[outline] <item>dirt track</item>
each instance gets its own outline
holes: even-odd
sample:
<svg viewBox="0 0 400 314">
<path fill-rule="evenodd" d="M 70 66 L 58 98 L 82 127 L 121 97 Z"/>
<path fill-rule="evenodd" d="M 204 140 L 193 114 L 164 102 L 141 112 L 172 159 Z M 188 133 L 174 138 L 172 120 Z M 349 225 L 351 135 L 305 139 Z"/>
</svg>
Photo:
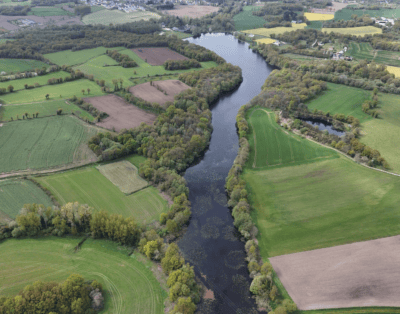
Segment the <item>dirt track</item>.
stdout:
<svg viewBox="0 0 400 314">
<path fill-rule="evenodd" d="M 400 236 L 392 237 L 350 244 L 334 247 L 286 255 L 270 258 L 270 262 L 289 294 L 300 310 L 377 306 L 400 307 L 400 274 L 398 270 L 400 263 Z"/>
<path fill-rule="evenodd" d="M 188 58 L 176 52 L 171 50 L 168 48 L 155 48 L 152 47 L 148 48 L 136 48 L 131 50 L 136 53 L 141 59 L 145 61 L 151 65 L 163 65 L 165 61 L 170 60 L 187 60 Z"/>
<path fill-rule="evenodd" d="M 159 81 L 153 82 L 153 85 L 150 85 L 150 82 L 145 83 L 135 86 L 131 87 L 129 90 L 132 94 L 147 101 L 152 103 L 155 102 L 162 106 L 168 101 L 174 101 L 174 96 L 185 90 L 191 87 L 178 80 L 166 80 L 164 81 Z M 166 96 L 162 91 L 164 91 L 168 92 Z M 157 89 L 157 85 L 160 87 L 161 91 Z"/>
<path fill-rule="evenodd" d="M 124 99 L 114 95 L 109 95 L 105 96 L 101 96 L 97 97 L 85 98 L 84 101 L 90 103 L 99 110 L 107 113 L 110 116 L 96 124 L 99 126 L 112 130 L 114 127 L 117 132 L 124 128 L 128 129 L 133 128 L 139 126 L 143 122 L 150 125 L 156 120 L 156 115 L 149 113 L 134 106 L 124 101 Z"/>
<path fill-rule="evenodd" d="M 182 17 L 187 16 L 193 18 L 198 18 L 214 12 L 218 11 L 218 7 L 209 6 L 189 5 L 182 5 L 178 6 L 175 6 L 175 9 L 171 10 L 167 10 L 163 13 L 167 14 Z"/>
</svg>

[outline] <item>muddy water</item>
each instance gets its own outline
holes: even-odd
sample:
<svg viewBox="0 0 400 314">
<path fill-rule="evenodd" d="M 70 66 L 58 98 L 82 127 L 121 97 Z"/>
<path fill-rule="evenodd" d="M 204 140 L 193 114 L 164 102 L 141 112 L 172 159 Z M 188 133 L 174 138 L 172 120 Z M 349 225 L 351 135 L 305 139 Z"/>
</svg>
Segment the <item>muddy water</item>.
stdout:
<svg viewBox="0 0 400 314">
<path fill-rule="evenodd" d="M 222 57 L 228 62 L 241 67 L 243 76 L 243 81 L 239 88 L 230 94 L 223 97 L 212 107 L 212 123 L 214 128 L 209 149 L 200 162 L 187 170 L 184 177 L 187 181 L 190 191 L 189 198 L 192 205 L 192 217 L 186 233 L 178 244 L 186 258 L 195 268 L 207 287 L 214 292 L 215 300 L 200 305 L 200 313 L 252 313 L 255 308 L 255 304 L 248 291 L 250 282 L 246 266 L 245 258 L 244 243 L 240 241 L 233 224 L 224 189 L 225 180 L 237 154 L 238 148 L 238 137 L 236 133 L 235 118 L 239 108 L 260 93 L 262 85 L 272 70 L 267 64 L 262 57 L 248 49 L 248 44 L 240 43 L 231 35 L 219 34 L 208 34 L 196 39 L 190 38 L 189 41 L 213 51 Z"/>
</svg>

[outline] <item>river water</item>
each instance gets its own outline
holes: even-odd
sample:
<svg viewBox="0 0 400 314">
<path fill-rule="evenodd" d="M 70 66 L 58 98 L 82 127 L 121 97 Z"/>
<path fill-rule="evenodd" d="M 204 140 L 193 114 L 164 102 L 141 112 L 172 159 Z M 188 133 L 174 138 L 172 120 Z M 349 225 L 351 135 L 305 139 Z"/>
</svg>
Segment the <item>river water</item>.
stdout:
<svg viewBox="0 0 400 314">
<path fill-rule="evenodd" d="M 236 230 L 233 225 L 233 219 L 227 206 L 227 200 L 224 188 L 225 180 L 237 154 L 238 148 L 238 138 L 235 125 L 235 119 L 239 108 L 251 100 L 254 96 L 258 95 L 265 80 L 273 69 L 267 64 L 263 58 L 249 49 L 247 43 L 239 43 L 232 35 L 218 34 L 207 34 L 195 39 L 191 38 L 187 40 L 215 52 L 228 62 L 242 68 L 243 82 L 237 90 L 221 98 L 212 108 L 212 117 L 213 131 L 209 148 L 200 162 L 188 169 L 184 176 L 190 190 L 189 198 L 192 205 L 192 217 L 187 231 L 178 244 L 187 260 L 195 267 L 196 272 L 203 281 L 207 288 L 213 291 L 216 300 L 199 305 L 200 313 L 252 313 L 255 308 L 255 304 L 248 291 L 251 280 L 248 275 L 245 259 L 244 243 L 240 241 Z"/>
</svg>

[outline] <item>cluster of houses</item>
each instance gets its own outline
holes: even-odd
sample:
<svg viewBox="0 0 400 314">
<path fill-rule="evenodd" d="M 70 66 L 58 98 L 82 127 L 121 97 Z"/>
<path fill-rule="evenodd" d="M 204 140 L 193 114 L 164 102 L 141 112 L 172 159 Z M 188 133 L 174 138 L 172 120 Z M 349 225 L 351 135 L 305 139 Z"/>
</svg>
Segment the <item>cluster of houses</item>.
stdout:
<svg viewBox="0 0 400 314">
<path fill-rule="evenodd" d="M 379 17 L 381 18 L 371 18 L 376 21 L 375 22 L 375 23 L 382 26 L 386 26 L 387 28 L 389 22 L 391 24 L 389 25 L 394 25 L 395 19 L 391 19 L 383 17 Z"/>
</svg>

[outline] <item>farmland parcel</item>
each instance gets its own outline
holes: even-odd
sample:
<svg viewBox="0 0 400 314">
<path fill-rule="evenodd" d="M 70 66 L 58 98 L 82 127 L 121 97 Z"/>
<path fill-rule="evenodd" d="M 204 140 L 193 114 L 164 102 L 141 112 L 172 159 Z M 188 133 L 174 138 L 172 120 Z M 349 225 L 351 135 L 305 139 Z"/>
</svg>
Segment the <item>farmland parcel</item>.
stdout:
<svg viewBox="0 0 400 314">
<path fill-rule="evenodd" d="M 82 20 L 84 24 L 88 25 L 89 24 L 94 25 L 99 24 L 108 26 L 110 23 L 115 24 L 120 24 L 134 22 L 142 20 L 148 20 L 152 18 L 159 18 L 159 15 L 155 13 L 147 11 L 138 11 L 127 13 L 117 10 L 102 10 L 84 16 Z"/>
<path fill-rule="evenodd" d="M 217 12 L 219 8 L 217 7 L 209 6 L 201 5 L 203 6 L 195 5 L 182 5 L 180 6 L 175 6 L 175 9 L 166 11 L 166 14 L 182 17 L 186 16 L 192 18 L 198 18 L 214 12 Z"/>
<path fill-rule="evenodd" d="M 380 34 L 382 33 L 382 29 L 372 26 L 363 26 L 361 27 L 340 28 L 322 28 L 321 32 L 327 32 L 328 34 L 332 32 L 347 35 L 361 36 L 362 37 L 366 35 Z"/>
<path fill-rule="evenodd" d="M 136 48 L 131 50 L 136 53 L 140 58 L 151 65 L 163 65 L 165 61 L 170 60 L 188 60 L 188 58 L 176 52 L 171 50 L 168 48 L 156 48 L 153 47 L 149 48 Z"/>
</svg>

